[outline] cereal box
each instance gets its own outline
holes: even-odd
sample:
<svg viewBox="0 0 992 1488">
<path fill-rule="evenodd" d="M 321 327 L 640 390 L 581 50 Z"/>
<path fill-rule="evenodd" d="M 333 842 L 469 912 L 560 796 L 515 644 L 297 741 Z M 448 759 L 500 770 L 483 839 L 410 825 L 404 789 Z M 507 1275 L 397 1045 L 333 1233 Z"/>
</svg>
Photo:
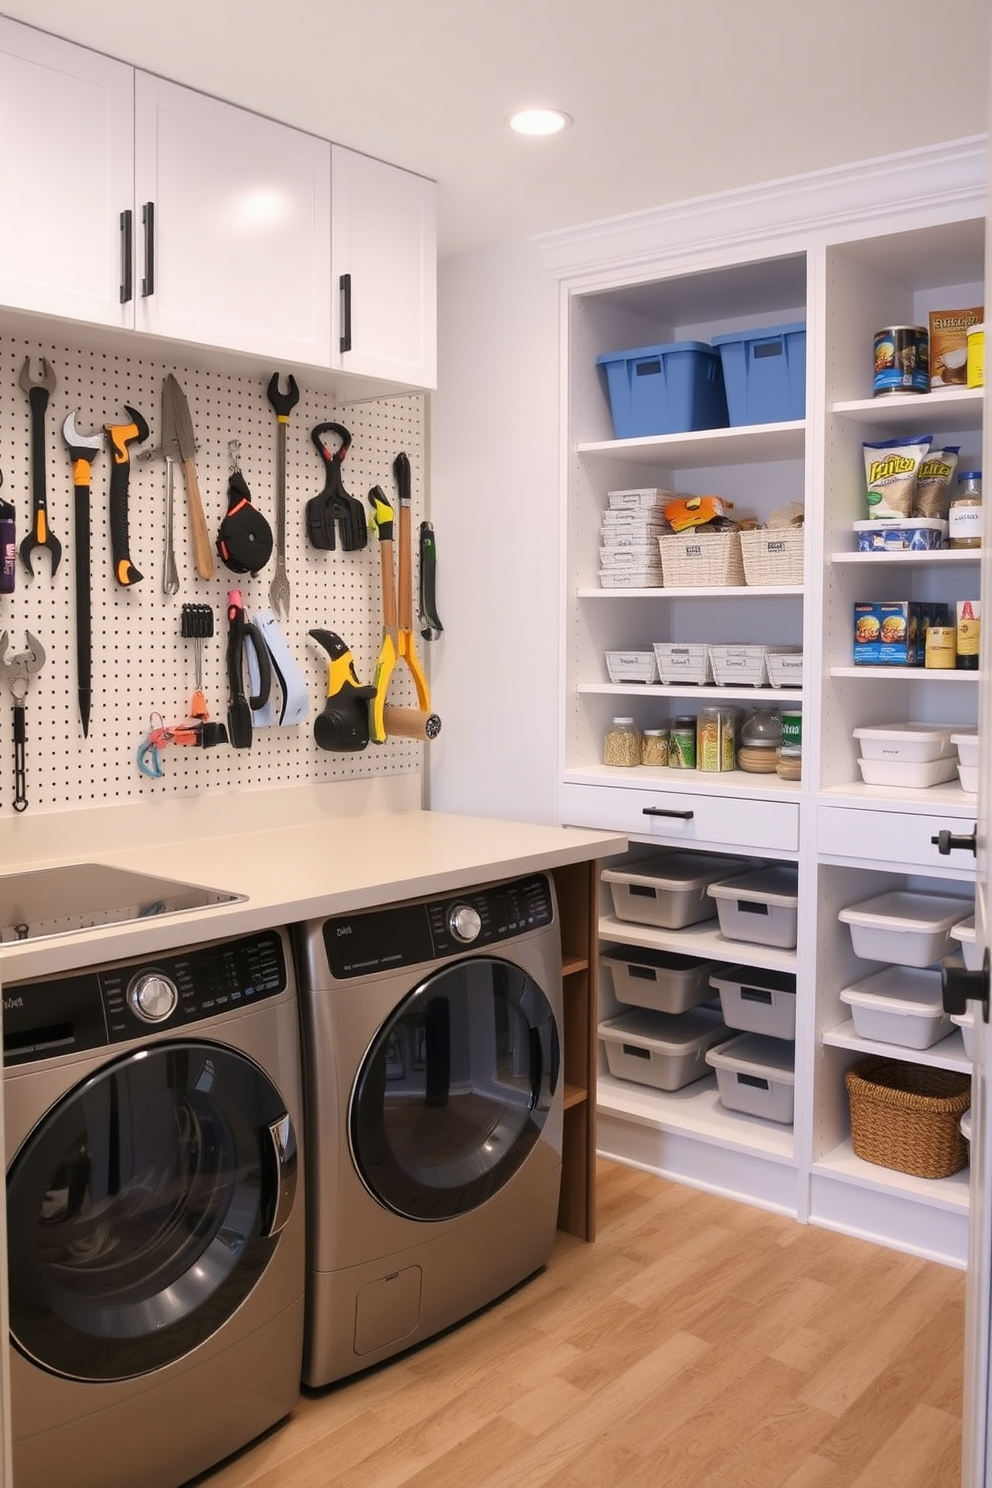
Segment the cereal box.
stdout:
<svg viewBox="0 0 992 1488">
<path fill-rule="evenodd" d="M 854 605 L 854 634 L 853 657 L 855 665 L 887 666 L 891 665 L 910 666 L 922 664 L 923 657 L 921 644 L 923 629 L 922 607 L 918 602 L 904 601 L 900 602 L 859 602 Z"/>
<path fill-rule="evenodd" d="M 984 306 L 960 309 L 930 311 L 929 316 L 930 363 L 930 389 L 945 387 L 965 387 L 967 382 L 967 328 L 984 320 Z"/>
</svg>

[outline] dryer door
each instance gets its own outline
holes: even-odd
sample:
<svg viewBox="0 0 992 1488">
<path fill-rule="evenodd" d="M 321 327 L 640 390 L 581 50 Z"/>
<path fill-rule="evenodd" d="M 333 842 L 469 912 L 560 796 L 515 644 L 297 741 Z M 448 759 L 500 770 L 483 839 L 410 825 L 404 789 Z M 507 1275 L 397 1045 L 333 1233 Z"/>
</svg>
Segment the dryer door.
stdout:
<svg viewBox="0 0 992 1488">
<path fill-rule="evenodd" d="M 224 1047 L 203 1042 L 163 1042 L 107 1065 L 60 1100 L 35 1127 L 12 1161 L 7 1182 L 10 1327 L 13 1342 L 28 1358 L 54 1373 L 81 1380 L 119 1380 L 139 1375 L 185 1356 L 223 1325 L 256 1284 L 271 1257 L 292 1205 L 296 1181 L 296 1138 L 284 1101 L 267 1076 L 251 1060 Z"/>
<path fill-rule="evenodd" d="M 451 964 L 425 978 L 400 1004 L 373 1041 L 363 1061 L 352 1092 L 349 1127 L 352 1156 L 362 1180 L 379 1203 L 405 1217 L 426 1221 L 444 1220 L 474 1209 L 498 1191 L 516 1172 L 540 1138 L 551 1111 L 559 1082 L 560 1044 L 552 1007 L 540 986 L 517 965 L 502 959 L 480 956 Z"/>
</svg>

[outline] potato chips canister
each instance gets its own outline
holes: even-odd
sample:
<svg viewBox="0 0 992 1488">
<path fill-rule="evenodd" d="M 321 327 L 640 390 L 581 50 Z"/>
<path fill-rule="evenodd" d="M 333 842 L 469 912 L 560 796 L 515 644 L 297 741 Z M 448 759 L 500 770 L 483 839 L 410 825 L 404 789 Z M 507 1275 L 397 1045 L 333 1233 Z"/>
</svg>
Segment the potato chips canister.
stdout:
<svg viewBox="0 0 992 1488">
<path fill-rule="evenodd" d="M 930 389 L 929 358 L 929 334 L 926 328 L 918 326 L 892 326 L 876 331 L 874 338 L 874 373 L 873 396 L 901 393 L 927 393 Z"/>
</svg>

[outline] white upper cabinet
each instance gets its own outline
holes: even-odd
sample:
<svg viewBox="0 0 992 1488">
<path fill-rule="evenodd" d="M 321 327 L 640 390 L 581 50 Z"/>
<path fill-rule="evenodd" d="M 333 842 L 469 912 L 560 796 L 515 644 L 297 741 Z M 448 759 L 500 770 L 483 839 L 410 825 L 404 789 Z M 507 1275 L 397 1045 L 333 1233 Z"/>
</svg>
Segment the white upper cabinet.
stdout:
<svg viewBox="0 0 992 1488">
<path fill-rule="evenodd" d="M 135 80 L 135 327 L 176 338 L 318 365 L 330 366 L 330 145 L 324 141 L 139 71 Z"/>
<path fill-rule="evenodd" d="M 436 387 L 436 195 L 434 182 L 336 145 L 332 147 L 332 261 L 333 276 L 332 365 L 346 371 L 426 388 Z"/>
<path fill-rule="evenodd" d="M 5 146 L 0 153 L 0 302 L 6 306 L 114 326 L 131 325 L 132 308 L 121 300 L 124 277 L 122 215 L 133 206 L 133 68 L 0 17 L 0 125 Z"/>
</svg>

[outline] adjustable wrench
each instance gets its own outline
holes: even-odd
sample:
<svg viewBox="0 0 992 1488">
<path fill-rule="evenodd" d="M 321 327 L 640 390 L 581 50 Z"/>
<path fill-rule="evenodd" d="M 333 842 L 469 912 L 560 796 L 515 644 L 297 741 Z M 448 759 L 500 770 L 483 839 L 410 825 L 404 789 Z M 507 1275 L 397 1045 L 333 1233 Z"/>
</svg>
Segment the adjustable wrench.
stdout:
<svg viewBox="0 0 992 1488">
<path fill-rule="evenodd" d="M 285 568 L 286 537 L 287 429 L 290 412 L 299 400 L 300 395 L 295 378 L 290 374 L 287 379 L 288 389 L 285 394 L 279 391 L 279 374 L 275 372 L 270 379 L 267 390 L 268 399 L 276 413 L 278 429 L 277 471 L 278 483 L 276 512 L 275 569 L 270 585 L 269 598 L 271 608 L 284 618 L 288 617 L 290 606 L 290 588 Z"/>
<path fill-rule="evenodd" d="M 91 702 L 92 661 L 90 481 L 92 464 L 103 444 L 100 434 L 82 435 L 75 428 L 75 413 L 71 412 L 64 420 L 62 428 L 63 438 L 73 465 L 74 499 L 74 558 L 77 682 L 78 705 L 84 737 L 88 736 Z"/>
<path fill-rule="evenodd" d="M 13 731 L 15 747 L 15 795 L 13 803 L 14 810 L 19 813 L 24 811 L 28 805 L 25 787 L 25 744 L 26 738 L 25 715 L 25 700 L 31 678 L 40 670 L 45 660 L 45 653 L 39 642 L 30 632 L 26 632 L 28 650 L 7 658 L 8 634 L 6 630 L 0 636 L 0 670 L 10 688 L 13 700 Z"/>
<path fill-rule="evenodd" d="M 35 547 L 46 547 L 51 555 L 51 572 L 53 577 L 59 565 L 62 550 L 61 545 L 49 528 L 48 519 L 46 481 L 45 414 L 50 396 L 56 389 L 56 377 L 48 359 L 41 358 L 42 375 L 39 381 L 33 381 L 30 373 L 31 359 L 29 355 L 25 360 L 19 376 L 19 385 L 28 395 L 31 412 L 32 519 L 30 532 L 23 540 L 20 547 L 21 559 L 29 575 L 33 576 L 31 556 Z"/>
</svg>

